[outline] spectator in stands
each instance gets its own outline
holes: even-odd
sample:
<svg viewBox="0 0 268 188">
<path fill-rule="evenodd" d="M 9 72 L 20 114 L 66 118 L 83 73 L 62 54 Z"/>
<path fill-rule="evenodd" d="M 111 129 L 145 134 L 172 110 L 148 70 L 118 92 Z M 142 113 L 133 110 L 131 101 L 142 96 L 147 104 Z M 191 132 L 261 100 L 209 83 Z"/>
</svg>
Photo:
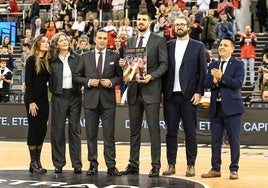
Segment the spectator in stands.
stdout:
<svg viewBox="0 0 268 188">
<path fill-rule="evenodd" d="M 200 41 L 200 33 L 202 33 L 202 27 L 201 29 L 200 23 L 199 23 L 195 21 L 195 17 L 194 15 L 190 15 L 189 17 L 190 23 L 190 34 L 189 32 L 190 38 Z"/>
<path fill-rule="evenodd" d="M 220 15 L 221 22 L 217 23 L 216 30 L 215 35 L 216 33 L 217 42 L 219 43 L 222 39 L 222 38 L 226 36 L 231 37 L 233 37 L 234 34 L 233 31 L 232 23 L 227 21 L 227 16 L 225 13 Z"/>
<path fill-rule="evenodd" d="M 158 21 L 154 24 L 153 31 L 154 33 L 162 37 L 164 37 L 164 33 L 166 21 L 166 18 L 161 16 L 162 17 L 158 17 L 157 20 Z"/>
<path fill-rule="evenodd" d="M 83 16 L 81 12 L 78 12 L 77 19 L 78 20 L 74 22 L 72 26 L 72 30 L 75 30 L 76 29 L 82 33 L 84 32 L 86 23 L 87 22 L 83 21 Z"/>
<path fill-rule="evenodd" d="M 151 15 L 152 16 L 152 20 L 153 20 L 155 19 L 157 14 L 157 10 L 160 5 L 158 1 L 160 0 L 145 0 L 146 4 L 147 10 Z"/>
<path fill-rule="evenodd" d="M 132 37 L 133 33 L 133 29 L 131 25 L 130 27 L 130 20 L 128 18 L 124 18 L 123 20 L 122 18 L 121 25 L 119 28 L 118 35 L 120 35 L 121 31 L 126 31 L 127 33 L 127 37 Z"/>
<path fill-rule="evenodd" d="M 10 87 L 12 79 L 12 74 L 11 70 L 10 70 L 6 67 L 8 59 L 6 58 L 0 58 L 0 103 L 3 102 L 5 103 L 9 101 L 10 95 Z"/>
<path fill-rule="evenodd" d="M 78 13 L 79 11 L 82 15 L 82 17 L 86 18 L 86 15 L 89 10 L 88 11 L 89 7 L 89 0 L 79 0 L 77 1 L 77 5 L 76 8 Z"/>
<path fill-rule="evenodd" d="M 4 1 L 6 0 L 0 0 L 0 22 L 6 22 L 7 20 L 7 13 L 9 12 L 10 8 L 9 4 Z"/>
<path fill-rule="evenodd" d="M 71 31 L 72 24 L 68 23 L 70 24 L 65 24 L 64 26 L 64 30 L 63 31 L 66 35 L 70 37 L 72 34 L 72 29 Z"/>
<path fill-rule="evenodd" d="M 63 30 L 61 31 L 65 31 L 65 25 L 67 24 L 71 24 L 70 30 L 72 26 L 72 20 L 71 22 L 70 18 L 68 14 L 66 14 L 63 19 L 63 21 L 61 21 L 61 27 L 59 27 Z"/>
<path fill-rule="evenodd" d="M 7 65 L 6 65 L 9 70 L 13 71 L 14 67 L 14 63 L 13 56 L 10 52 L 9 54 L 8 45 L 2 45 L 2 53 L 0 54 L 0 58 L 6 58 L 7 60 Z"/>
<path fill-rule="evenodd" d="M 183 16 L 188 17 L 189 17 L 189 12 L 186 8 L 184 11 L 183 9 Z"/>
<path fill-rule="evenodd" d="M 215 32 L 216 32 L 216 28 L 218 21 L 218 19 L 214 16 L 214 12 L 215 13 L 213 9 L 209 9 L 208 14 L 208 16 L 204 17 L 201 22 L 201 26 L 203 29 L 201 35 L 201 40 L 205 45 L 208 44 L 208 49 L 211 50 L 216 39 Z"/>
<path fill-rule="evenodd" d="M 30 28 L 33 29 L 35 25 L 37 17 L 38 19 L 39 17 L 40 9 L 39 4 L 37 0 L 30 0 L 31 4 L 32 3 L 30 7 L 29 19 L 31 20 L 30 23 Z M 40 32 L 39 35 L 41 34 Z"/>
<path fill-rule="evenodd" d="M 122 30 L 119 36 L 121 43 L 121 47 L 126 47 L 128 38 L 129 38 L 127 34 L 127 31 Z M 115 41 L 115 38 L 114 39 Z M 115 47 L 114 48 L 115 50 Z"/>
<path fill-rule="evenodd" d="M 117 28 L 113 25 L 113 21 L 114 20 L 110 19 L 107 21 L 107 25 L 102 29 L 108 32 L 108 39 L 107 48 L 112 49 L 115 47 L 114 40 L 114 39 L 117 35 Z"/>
<path fill-rule="evenodd" d="M 52 21 L 53 21 L 55 26 L 58 31 L 61 31 L 62 29 L 62 21 L 59 21 L 59 16 L 55 15 L 52 16 Z"/>
<path fill-rule="evenodd" d="M 12 43 L 11 45 L 11 40 L 9 36 L 5 36 L 3 40 L 2 45 L 4 45 L 8 46 L 8 51 L 11 55 L 12 54 L 14 53 L 14 49 Z"/>
<path fill-rule="evenodd" d="M 81 35 L 81 32 L 76 29 L 74 29 L 73 31 L 72 29 L 72 34 L 70 40 L 71 46 L 74 51 L 78 50 L 77 49 L 78 42 Z"/>
<path fill-rule="evenodd" d="M 34 39 L 40 35 L 41 34 L 45 34 L 46 32 L 46 27 L 45 29 L 42 25 L 42 21 L 41 18 L 37 18 L 35 21 L 35 24 L 33 28 L 32 29 L 32 35 L 33 39 Z"/>
<path fill-rule="evenodd" d="M 89 38 L 89 41 L 90 45 L 95 46 L 95 43 L 94 38 L 97 31 L 98 29 L 99 31 L 100 27 L 99 21 L 98 19 L 94 19 L 93 24 L 93 28 L 89 29 L 87 33 L 86 33 Z"/>
<path fill-rule="evenodd" d="M 98 16 L 98 0 L 89 0 L 89 10 L 88 14 L 93 14 L 94 18 L 97 18 Z"/>
<path fill-rule="evenodd" d="M 220 15 L 227 12 L 224 12 L 227 10 L 224 10 L 228 7 L 233 7 L 232 1 L 231 3 L 230 0 L 222 0 L 222 2 L 218 3 L 217 10 L 218 14 Z"/>
<path fill-rule="evenodd" d="M 74 173 L 78 174 L 82 173 L 81 148 L 81 130 L 80 119 L 82 100 L 82 94 L 80 85 L 75 83 L 72 77 L 74 72 L 78 65 L 79 55 L 73 52 L 73 50 L 70 45 L 69 37 L 61 31 L 52 37 L 50 51 L 51 57 L 50 61 L 51 69 L 51 74 L 49 87 L 52 94 L 51 138 L 52 156 L 53 164 L 55 168 L 54 173 L 62 173 L 62 169 L 66 164 L 66 139 L 65 135 L 66 125 L 66 119 L 68 119 L 68 131 L 69 149 L 71 161 Z"/>
<path fill-rule="evenodd" d="M 235 58 L 232 55 L 235 49 L 235 42 L 229 37 L 224 37 L 221 41 L 218 50 L 220 58 L 219 60 L 210 64 L 206 76 L 204 83 L 204 87 L 211 90 L 210 108 L 211 142 L 212 155 L 211 160 L 211 168 L 208 173 L 200 175 L 203 178 L 212 178 L 221 177 L 221 166 L 222 162 L 221 158 L 222 152 L 222 142 L 225 129 L 226 131 L 230 147 L 231 162 L 229 166 L 230 174 L 228 179 L 235 180 L 239 178 L 238 171 L 239 167 L 240 149 L 240 137 L 241 117 L 245 110 L 241 95 L 241 90 L 244 77 L 244 66 L 242 61 Z"/>
<path fill-rule="evenodd" d="M 21 60 L 22 68 L 21 75 L 22 87 L 25 88 L 25 75 L 26 61 L 29 56 L 31 51 L 30 50 L 30 44 L 28 43 L 23 43 L 22 48 Z"/>
<path fill-rule="evenodd" d="M 252 31 L 250 26 L 248 24 L 245 28 L 245 33 L 242 33 L 241 37 L 240 35 L 240 41 L 239 41 L 241 48 L 240 58 L 241 58 L 244 63 L 245 75 L 245 77 L 243 82 L 244 86 L 246 84 L 247 72 L 247 67 L 249 67 L 250 79 L 250 85 L 253 86 L 254 86 L 255 80 L 254 62 L 256 57 L 255 50 L 255 49 L 257 42 L 257 36 Z"/>
<path fill-rule="evenodd" d="M 172 10 L 168 12 L 168 16 L 169 18 L 172 17 L 176 17 L 184 15 L 183 14 L 183 13 L 177 4 L 174 5 Z"/>
<path fill-rule="evenodd" d="M 219 3 L 217 9 L 217 11 L 219 15 L 225 14 L 227 15 L 227 19 L 230 23 L 231 22 L 235 19 L 234 15 L 234 11 L 233 2 L 232 4 L 231 0 L 223 0 L 223 2 Z"/>
<path fill-rule="evenodd" d="M 201 23 L 201 21 L 203 17 L 203 16 L 202 12 L 199 12 L 199 10 L 197 6 L 195 5 L 191 7 L 191 11 L 189 15 L 189 17 L 192 15 L 196 16 L 195 17 L 195 22 L 200 23 Z"/>
<path fill-rule="evenodd" d="M 40 3 L 42 3 L 42 7 L 44 10 L 45 8 L 47 12 L 50 10 L 51 6 L 52 0 L 41 0 L 41 2 L 39 0 L 39 4 Z"/>
<path fill-rule="evenodd" d="M 125 0 L 113 0 L 112 3 L 113 8 L 113 12 L 112 17 L 114 21 L 117 21 L 116 26 L 118 27 L 120 26 L 120 22 L 124 17 L 124 12 Z"/>
<path fill-rule="evenodd" d="M 52 4 L 51 2 L 52 15 L 57 15 L 55 16 L 60 17 L 60 11 L 62 10 L 62 6 L 60 0 L 53 0 Z"/>
<path fill-rule="evenodd" d="M 268 25 L 266 24 L 267 16 L 268 16 L 267 11 L 267 3 L 266 5 L 267 1 L 265 0 L 258 0 L 256 6 L 256 16 L 258 20 L 259 26 L 259 32 L 262 33 L 263 33 L 263 28 L 265 29 L 264 31 L 268 31 Z"/>
<path fill-rule="evenodd" d="M 177 0 L 176 3 L 182 11 L 187 10 L 185 9 L 186 7 L 186 3 L 184 3 L 188 1 L 186 0 Z"/>
<path fill-rule="evenodd" d="M 76 53 L 80 54 L 81 55 L 85 53 L 89 52 L 90 48 L 90 45 L 88 41 L 88 38 L 86 37 L 81 36 L 78 41 L 78 43 Z"/>
<path fill-rule="evenodd" d="M 50 21 L 49 24 L 49 25 L 46 30 L 46 35 L 49 39 L 50 40 L 51 40 L 53 36 L 57 33 L 57 29 L 55 25 L 55 22 L 54 21 Z"/>
<path fill-rule="evenodd" d="M 19 8 L 17 3 L 16 0 L 10 0 L 9 7 L 10 5 L 10 14 L 8 18 L 8 21 L 11 22 L 16 22 L 18 18 L 19 14 L 15 14 L 19 12 Z"/>
<path fill-rule="evenodd" d="M 29 150 L 31 160 L 30 165 L 29 172 L 33 174 L 44 174 L 48 171 L 42 167 L 40 160 L 42 147 L 47 131 L 47 123 L 49 115 L 49 107 L 48 96 L 47 83 L 49 79 L 50 69 L 48 61 L 49 39 L 43 34 L 37 37 L 34 41 L 32 48 L 31 54 L 28 58 L 26 64 L 27 64 L 26 68 L 25 81 L 26 88 L 24 98 L 24 102 L 26 110 L 28 121 L 28 128 L 27 143 Z"/>
<path fill-rule="evenodd" d="M 99 0 L 99 9 L 102 10 L 102 20 L 107 21 L 110 19 L 112 19 L 112 0 Z"/>
<path fill-rule="evenodd" d="M 175 36 L 174 23 L 174 19 L 176 18 L 167 18 L 167 23 L 165 25 L 164 36 L 168 42 L 169 41 L 172 40 Z"/>
<path fill-rule="evenodd" d="M 156 9 L 156 14 L 154 19 L 157 19 L 159 17 L 164 17 L 168 16 L 169 12 L 171 12 L 173 9 L 173 5 L 171 10 L 167 9 L 165 5 L 164 4 L 160 4 L 159 7 L 155 7 Z"/>
<path fill-rule="evenodd" d="M 28 43 L 30 48 L 33 42 L 32 34 L 32 30 L 30 29 L 26 29 L 25 32 L 25 38 L 21 39 L 20 49 L 22 50 L 22 48 L 23 44 L 27 43 L 27 45 Z"/>
<path fill-rule="evenodd" d="M 203 13 L 203 17 L 204 16 L 208 15 L 209 5 L 211 0 L 197 0 L 197 3 L 196 3 L 199 7 L 199 11 Z"/>
<path fill-rule="evenodd" d="M 112 50 L 115 52 L 121 55 L 120 56 L 122 59 L 123 57 L 123 49 L 126 48 L 121 45 L 121 41 L 120 37 L 116 37 L 114 40 L 115 44 L 115 48 Z"/>
<path fill-rule="evenodd" d="M 76 2 L 76 0 L 63 0 L 62 3 L 62 11 L 65 11 L 66 13 L 66 15 L 68 15 L 71 21 L 72 19 L 72 10 L 74 9 L 74 5 Z M 62 14 L 62 15 L 66 16 L 63 14 Z M 62 20 L 62 17 L 61 18 Z"/>
<path fill-rule="evenodd" d="M 93 28 L 93 23 L 94 19 L 95 19 L 93 14 L 87 14 L 86 26 L 85 27 L 84 33 L 88 33 L 90 29 L 91 31 Z"/>
<path fill-rule="evenodd" d="M 261 97 L 263 92 L 266 89 L 264 84 L 264 81 L 267 82 L 268 80 L 264 80 L 264 74 L 264 73 L 268 73 L 268 52 L 267 52 L 263 54 L 263 61 L 262 65 L 258 67 L 258 72 L 260 73 L 259 82 L 259 89 L 261 92 Z"/>
<path fill-rule="evenodd" d="M 137 20 L 137 15 L 139 11 L 139 7 L 141 3 L 141 0 L 129 0 L 127 1 L 128 9 L 128 17 L 131 21 L 136 20 Z M 133 27 L 135 26 L 133 25 L 132 25 Z"/>
</svg>

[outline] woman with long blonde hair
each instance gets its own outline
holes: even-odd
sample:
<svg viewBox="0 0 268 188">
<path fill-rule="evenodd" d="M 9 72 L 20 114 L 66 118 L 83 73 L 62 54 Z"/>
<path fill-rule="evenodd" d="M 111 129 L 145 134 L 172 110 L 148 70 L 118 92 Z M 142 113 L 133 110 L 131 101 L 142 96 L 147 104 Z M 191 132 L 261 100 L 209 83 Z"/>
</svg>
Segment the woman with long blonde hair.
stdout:
<svg viewBox="0 0 268 188">
<path fill-rule="evenodd" d="M 34 41 L 32 47 L 31 54 L 28 58 L 26 62 L 25 82 L 26 88 L 24 101 L 26 109 L 28 121 L 28 127 L 27 144 L 29 149 L 31 161 L 30 163 L 29 172 L 37 174 L 43 174 L 48 171 L 42 167 L 40 160 L 41 151 L 44 140 L 47 130 L 47 124 L 49 113 L 49 109 L 48 94 L 47 85 L 49 78 L 50 71 L 50 67 L 48 61 L 49 40 L 47 36 L 43 35 L 39 35 Z"/>
</svg>

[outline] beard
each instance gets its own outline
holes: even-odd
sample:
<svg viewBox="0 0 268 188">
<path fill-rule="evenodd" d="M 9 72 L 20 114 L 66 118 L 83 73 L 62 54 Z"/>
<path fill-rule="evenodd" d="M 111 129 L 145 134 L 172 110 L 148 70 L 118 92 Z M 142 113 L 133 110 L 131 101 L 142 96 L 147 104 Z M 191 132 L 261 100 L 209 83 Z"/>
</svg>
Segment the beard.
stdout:
<svg viewBox="0 0 268 188">
<path fill-rule="evenodd" d="M 177 37 L 181 38 L 187 35 L 188 35 L 188 30 L 183 30 L 185 31 L 181 30 L 183 32 L 179 32 L 179 31 L 178 29 L 175 33 Z"/>
<path fill-rule="evenodd" d="M 138 31 L 143 33 L 144 32 L 148 29 L 143 25 L 139 25 L 138 27 Z"/>
</svg>

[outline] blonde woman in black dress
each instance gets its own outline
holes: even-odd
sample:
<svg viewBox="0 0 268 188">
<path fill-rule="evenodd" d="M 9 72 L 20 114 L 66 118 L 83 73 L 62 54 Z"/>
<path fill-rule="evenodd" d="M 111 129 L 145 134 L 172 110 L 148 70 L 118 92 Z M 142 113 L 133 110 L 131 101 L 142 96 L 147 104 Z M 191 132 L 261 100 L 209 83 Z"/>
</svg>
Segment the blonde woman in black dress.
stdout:
<svg viewBox="0 0 268 188">
<path fill-rule="evenodd" d="M 44 35 L 39 35 L 34 41 L 32 48 L 31 54 L 27 60 L 26 63 L 25 82 L 26 86 L 25 97 L 25 104 L 28 120 L 29 125 L 28 129 L 27 144 L 29 149 L 31 160 L 29 170 L 30 173 L 43 174 L 48 171 L 42 167 L 40 160 L 40 156 L 42 147 L 47 130 L 47 124 L 49 112 L 49 107 L 47 85 L 49 78 L 50 67 L 48 61 L 49 39 Z"/>
</svg>

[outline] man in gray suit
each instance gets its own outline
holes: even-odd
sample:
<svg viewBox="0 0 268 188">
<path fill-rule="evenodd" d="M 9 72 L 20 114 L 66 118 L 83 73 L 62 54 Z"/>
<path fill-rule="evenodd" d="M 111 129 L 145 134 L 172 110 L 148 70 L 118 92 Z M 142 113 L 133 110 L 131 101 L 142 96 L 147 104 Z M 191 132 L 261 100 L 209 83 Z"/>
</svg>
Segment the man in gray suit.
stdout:
<svg viewBox="0 0 268 188">
<path fill-rule="evenodd" d="M 106 49 L 108 38 L 108 33 L 103 30 L 98 30 L 95 39 L 96 47 L 88 53 L 83 54 L 80 59 L 77 69 L 74 75 L 74 81 L 83 85 L 84 87 L 84 108 L 86 123 L 86 129 L 88 152 L 88 159 L 90 163 L 90 167 L 86 175 L 94 175 L 98 173 L 97 148 L 97 142 L 99 122 L 99 117 L 101 118 L 102 124 L 104 144 L 104 156 L 106 164 L 108 168 L 107 173 L 112 176 L 120 176 L 121 174 L 114 165 L 116 164 L 115 157 L 116 157 L 115 150 L 115 119 L 116 109 L 115 90 L 115 86 L 122 83 L 122 70 L 119 64 L 119 54 Z"/>
<path fill-rule="evenodd" d="M 138 12 L 137 21 L 138 35 L 129 39 L 127 43 L 127 47 L 134 48 L 139 46 L 148 48 L 147 49 L 147 74 L 144 80 L 132 81 L 128 83 L 128 88 L 127 99 L 129 107 L 130 125 L 130 153 L 129 164 L 123 173 L 124 174 L 138 174 L 139 172 L 140 136 L 141 138 L 141 127 L 143 119 L 143 113 L 145 111 L 150 133 L 151 145 L 151 153 L 152 163 L 151 161 L 152 168 L 149 174 L 149 177 L 155 177 L 159 176 L 161 147 L 161 142 L 159 120 L 159 113 L 161 97 L 161 90 L 162 76 L 168 68 L 166 40 L 164 38 L 150 32 L 151 15 L 147 12 Z M 120 61 L 120 65 L 124 67 L 124 60 Z M 142 44 L 139 45 L 139 42 L 142 37 Z"/>
</svg>

